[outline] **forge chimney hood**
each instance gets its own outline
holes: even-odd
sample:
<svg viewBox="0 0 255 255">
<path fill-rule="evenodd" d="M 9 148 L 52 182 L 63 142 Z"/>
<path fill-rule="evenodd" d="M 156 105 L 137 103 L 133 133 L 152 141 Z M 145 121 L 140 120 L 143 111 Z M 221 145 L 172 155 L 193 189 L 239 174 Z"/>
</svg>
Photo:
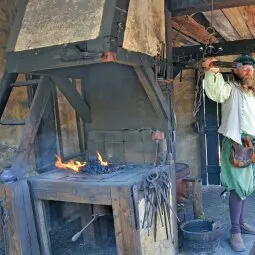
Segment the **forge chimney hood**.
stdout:
<svg viewBox="0 0 255 255">
<path fill-rule="evenodd" d="M 14 26 L 12 29 L 10 38 L 7 49 L 7 70 L 10 72 L 33 72 L 68 67 L 79 66 L 93 63 L 106 62 L 116 62 L 134 65 L 139 59 L 138 53 L 144 54 L 148 56 L 157 56 L 165 45 L 165 29 L 164 0 L 93 0 L 21 0 Z"/>
</svg>

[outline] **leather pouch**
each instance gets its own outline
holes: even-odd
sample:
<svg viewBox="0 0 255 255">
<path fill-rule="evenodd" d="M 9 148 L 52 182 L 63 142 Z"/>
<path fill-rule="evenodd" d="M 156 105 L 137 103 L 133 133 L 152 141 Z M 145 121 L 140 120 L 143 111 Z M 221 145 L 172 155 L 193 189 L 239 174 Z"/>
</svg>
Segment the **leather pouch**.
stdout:
<svg viewBox="0 0 255 255">
<path fill-rule="evenodd" d="M 235 142 L 233 142 L 232 150 L 230 156 L 230 163 L 235 167 L 239 168 L 243 168 L 247 167 L 253 163 L 254 163 L 255 159 L 255 156 L 252 142 L 250 141 L 249 137 L 244 137 L 246 138 L 242 139 L 243 145 L 241 145 Z"/>
</svg>

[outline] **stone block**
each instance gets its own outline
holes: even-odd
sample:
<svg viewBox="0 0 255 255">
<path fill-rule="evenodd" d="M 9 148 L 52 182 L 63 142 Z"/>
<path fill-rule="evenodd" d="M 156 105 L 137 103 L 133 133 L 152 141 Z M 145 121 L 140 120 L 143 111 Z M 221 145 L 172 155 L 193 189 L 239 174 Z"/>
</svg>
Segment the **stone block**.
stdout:
<svg viewBox="0 0 255 255">
<path fill-rule="evenodd" d="M 141 164 L 145 163 L 144 154 L 144 147 L 142 141 L 138 142 L 124 142 L 125 158 L 125 162 L 128 163 Z"/>
<path fill-rule="evenodd" d="M 152 130 L 143 130 L 141 131 L 142 141 L 151 141 L 152 139 Z"/>
<path fill-rule="evenodd" d="M 88 139 L 89 141 L 104 142 L 105 140 L 105 133 L 101 131 L 89 131 L 88 134 Z"/>
<path fill-rule="evenodd" d="M 104 156 L 105 156 L 105 146 L 104 142 L 100 142 L 88 141 L 88 156 L 96 156 L 96 151 L 98 150 L 101 155 Z"/>
<path fill-rule="evenodd" d="M 105 137 L 105 141 L 108 142 L 121 142 L 123 141 L 122 132 L 123 131 L 105 131 L 104 133 Z"/>
<path fill-rule="evenodd" d="M 123 164 L 125 161 L 124 150 L 124 146 L 123 142 L 108 142 L 105 144 L 106 152 L 106 158 L 110 163 L 114 163 Z"/>
<path fill-rule="evenodd" d="M 158 146 L 156 142 L 151 140 L 152 141 L 143 141 L 144 151 L 144 159 L 145 163 L 151 164 L 152 163 L 156 163 L 157 159 L 157 146 Z"/>
<path fill-rule="evenodd" d="M 123 132 L 123 140 L 126 142 L 135 142 L 142 141 L 142 136 L 140 131 L 138 130 L 126 130 L 124 131 Z"/>
</svg>

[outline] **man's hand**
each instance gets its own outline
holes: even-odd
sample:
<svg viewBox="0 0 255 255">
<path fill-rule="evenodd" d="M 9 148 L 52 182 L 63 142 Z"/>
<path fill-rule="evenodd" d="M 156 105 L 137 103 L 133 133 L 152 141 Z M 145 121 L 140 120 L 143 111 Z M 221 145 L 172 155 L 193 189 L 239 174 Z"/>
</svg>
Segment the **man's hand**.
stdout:
<svg viewBox="0 0 255 255">
<path fill-rule="evenodd" d="M 203 60 L 201 64 L 202 68 L 206 71 L 211 71 L 215 73 L 218 73 L 219 72 L 219 68 L 213 66 L 213 62 L 217 61 L 217 59 L 215 58 L 207 58 L 203 59 Z"/>
</svg>

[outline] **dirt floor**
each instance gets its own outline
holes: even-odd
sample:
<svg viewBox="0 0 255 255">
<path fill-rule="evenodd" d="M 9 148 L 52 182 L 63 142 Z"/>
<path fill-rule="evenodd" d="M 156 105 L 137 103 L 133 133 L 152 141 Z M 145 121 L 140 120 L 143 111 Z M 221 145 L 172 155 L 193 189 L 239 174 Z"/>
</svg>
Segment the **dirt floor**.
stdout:
<svg viewBox="0 0 255 255">
<path fill-rule="evenodd" d="M 180 251 L 180 255 L 201 255 L 205 254 L 216 255 L 230 255 L 234 254 L 247 255 L 255 255 L 250 253 L 255 241 L 255 235 L 243 235 L 244 242 L 248 251 L 242 252 L 235 252 L 230 248 L 228 238 L 229 240 L 230 221 L 228 207 L 228 194 L 225 199 L 220 197 L 220 193 L 225 189 L 219 186 L 209 186 L 203 188 L 204 211 L 206 219 L 213 220 L 220 223 L 225 229 L 224 233 L 220 240 L 220 243 L 218 247 L 216 252 L 200 253 L 201 254 L 189 252 L 183 253 L 185 252 Z M 245 209 L 244 214 L 246 222 L 254 226 L 255 226 L 255 193 L 245 200 Z"/>
</svg>

